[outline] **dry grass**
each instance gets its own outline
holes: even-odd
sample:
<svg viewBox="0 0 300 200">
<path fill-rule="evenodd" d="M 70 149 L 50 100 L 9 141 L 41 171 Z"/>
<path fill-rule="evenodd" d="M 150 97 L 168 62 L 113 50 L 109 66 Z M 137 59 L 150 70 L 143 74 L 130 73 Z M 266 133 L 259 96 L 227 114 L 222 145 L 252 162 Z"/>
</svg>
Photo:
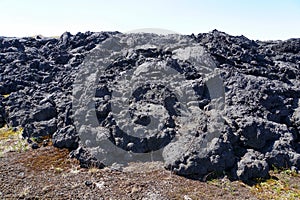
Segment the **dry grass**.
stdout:
<svg viewBox="0 0 300 200">
<path fill-rule="evenodd" d="M 16 139 L 15 135 L 16 136 L 18 136 L 22 134 L 23 129 L 21 128 L 15 131 L 11 128 L 6 125 L 4 127 L 0 128 L 0 140 L 3 141 L 1 140 L 12 139 Z"/>
<path fill-rule="evenodd" d="M 232 182 L 226 178 L 218 179 L 213 179 L 207 182 L 202 182 L 188 179 L 175 175 L 170 172 L 163 169 L 161 163 L 152 162 L 150 163 L 133 163 L 122 172 L 108 169 L 109 168 L 99 169 L 95 168 L 85 169 L 80 168 L 77 160 L 70 159 L 68 150 L 55 148 L 51 145 L 34 150 L 27 147 L 26 151 L 16 146 L 21 140 L 22 129 L 15 130 L 5 127 L 0 130 L 0 152 L 4 153 L 0 159 L 0 199 L 28 198 L 31 199 L 39 198 L 54 199 L 69 199 L 76 198 L 99 199 L 130 199 L 184 199 L 188 200 L 201 199 L 293 199 L 300 199 L 300 175 L 290 170 L 278 170 L 272 171 L 271 179 L 257 184 L 253 186 L 249 186 L 239 181 Z"/>
<path fill-rule="evenodd" d="M 54 148 L 50 146 L 42 148 L 40 151 L 32 151 L 28 157 L 25 155 L 22 159 L 18 160 L 23 163 L 26 167 L 32 170 L 36 171 L 51 170 L 57 173 L 59 173 L 65 170 L 69 170 L 73 163 L 74 164 L 75 160 L 69 158 L 69 151 L 66 149 L 62 149 Z M 43 153 L 39 152 L 42 151 Z"/>
<path fill-rule="evenodd" d="M 8 152 L 23 152 L 28 150 L 29 148 L 29 147 L 26 141 L 22 139 L 22 135 L 23 129 L 21 128 L 14 130 L 11 128 L 7 126 L 3 126 L 5 127 L 0 128 L 0 157 L 2 157 Z"/>
<path fill-rule="evenodd" d="M 271 172 L 272 178 L 263 182 L 257 184 L 251 188 L 251 190 L 255 195 L 261 199 L 265 199 L 284 200 L 284 199 L 289 200 L 293 200 L 300 199 L 300 175 L 295 172 L 288 170 L 278 171 L 276 170 Z"/>
<path fill-rule="evenodd" d="M 6 94 L 2 95 L 4 98 L 10 97 L 8 96 L 11 94 Z"/>
</svg>

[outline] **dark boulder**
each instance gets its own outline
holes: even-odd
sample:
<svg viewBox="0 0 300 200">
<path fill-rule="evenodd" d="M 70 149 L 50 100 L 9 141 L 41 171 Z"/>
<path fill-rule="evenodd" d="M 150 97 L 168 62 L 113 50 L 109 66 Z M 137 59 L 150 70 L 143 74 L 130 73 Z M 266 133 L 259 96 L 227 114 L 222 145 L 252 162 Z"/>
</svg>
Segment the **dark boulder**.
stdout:
<svg viewBox="0 0 300 200">
<path fill-rule="evenodd" d="M 52 119 L 48 121 L 43 121 L 33 122 L 29 124 L 26 124 L 23 131 L 23 135 L 27 137 L 39 138 L 41 137 L 52 136 L 57 130 L 57 124 L 55 119 Z"/>
<path fill-rule="evenodd" d="M 39 106 L 33 111 L 32 115 L 32 119 L 35 121 L 44 121 L 49 120 L 56 117 L 57 115 L 56 109 L 52 104 L 47 102 L 48 103 Z"/>
<path fill-rule="evenodd" d="M 261 178 L 268 178 L 269 176 L 269 166 L 264 157 L 260 152 L 257 152 L 252 150 L 248 150 L 248 151 L 241 159 L 238 163 L 237 165 L 237 169 L 236 174 L 238 178 L 239 179 L 249 183 L 254 182 L 255 184 L 256 179 Z"/>
<path fill-rule="evenodd" d="M 82 147 L 80 147 L 75 150 L 73 150 L 70 154 L 71 158 L 75 158 L 79 160 L 80 164 L 81 167 L 88 168 L 93 167 L 100 168 L 104 168 L 105 166 L 102 162 L 98 160 L 90 154 L 90 152 Z"/>
<path fill-rule="evenodd" d="M 52 138 L 53 145 L 56 147 L 61 148 L 76 149 L 78 146 L 78 141 L 79 139 L 77 133 L 76 135 L 75 127 L 70 125 L 63 128 L 62 128 L 55 133 Z"/>
</svg>

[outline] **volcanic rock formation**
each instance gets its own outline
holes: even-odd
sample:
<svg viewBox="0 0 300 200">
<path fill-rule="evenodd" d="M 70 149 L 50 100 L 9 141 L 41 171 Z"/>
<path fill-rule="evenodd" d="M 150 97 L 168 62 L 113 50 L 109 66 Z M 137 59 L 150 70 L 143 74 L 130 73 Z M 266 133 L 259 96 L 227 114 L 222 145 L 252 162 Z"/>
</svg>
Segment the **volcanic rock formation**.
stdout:
<svg viewBox="0 0 300 200">
<path fill-rule="evenodd" d="M 187 177 L 205 180 L 208 175 L 228 174 L 233 179 L 248 181 L 258 178 L 267 178 L 270 168 L 290 168 L 300 171 L 300 39 L 291 39 L 284 41 L 252 41 L 243 36 L 232 36 L 215 30 L 209 33 L 188 36 L 180 35 L 126 34 L 115 32 L 64 34 L 59 39 L 42 37 L 14 38 L 0 37 L 0 126 L 7 124 L 13 127 L 24 127 L 23 135 L 30 143 L 32 138 L 51 138 L 55 147 L 72 149 L 71 155 L 79 159 L 83 167 L 95 166 L 100 167 L 117 163 L 122 164 L 133 161 L 148 161 L 152 159 L 164 161 L 166 168 Z"/>
</svg>

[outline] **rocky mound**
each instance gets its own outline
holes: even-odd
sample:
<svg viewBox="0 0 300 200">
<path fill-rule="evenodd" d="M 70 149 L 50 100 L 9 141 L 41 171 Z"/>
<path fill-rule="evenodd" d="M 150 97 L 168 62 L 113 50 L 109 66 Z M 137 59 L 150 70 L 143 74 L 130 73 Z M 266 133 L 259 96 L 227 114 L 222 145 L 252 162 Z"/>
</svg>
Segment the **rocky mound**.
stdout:
<svg viewBox="0 0 300 200">
<path fill-rule="evenodd" d="M 233 37 L 217 30 L 210 33 L 186 36 L 178 35 L 161 36 L 153 34 L 123 34 L 116 32 L 64 34 L 59 38 L 10 38 L 0 37 L 0 126 L 7 124 L 13 127 L 24 127 L 23 136 L 35 147 L 39 147 L 35 142 L 51 137 L 55 147 L 72 149 L 71 155 L 79 159 L 83 167 L 93 166 L 102 167 L 106 165 L 124 165 L 129 162 L 158 160 L 165 162 L 165 167 L 180 175 L 204 180 L 211 175 L 229 174 L 233 179 L 249 180 L 268 177 L 268 171 L 273 168 L 287 168 L 300 170 L 300 39 L 292 39 L 285 41 L 270 41 L 264 42 L 250 40 L 243 36 Z"/>
</svg>

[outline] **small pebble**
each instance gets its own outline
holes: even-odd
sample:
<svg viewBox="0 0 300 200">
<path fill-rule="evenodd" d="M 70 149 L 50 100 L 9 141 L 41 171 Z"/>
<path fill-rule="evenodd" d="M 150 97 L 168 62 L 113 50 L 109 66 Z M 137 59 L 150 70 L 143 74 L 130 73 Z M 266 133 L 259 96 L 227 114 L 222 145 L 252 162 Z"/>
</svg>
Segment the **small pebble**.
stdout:
<svg viewBox="0 0 300 200">
<path fill-rule="evenodd" d="M 85 185 L 87 186 L 91 186 L 93 183 L 90 181 L 85 181 Z"/>
<path fill-rule="evenodd" d="M 31 145 L 32 149 L 38 149 L 39 147 L 37 143 L 34 143 Z"/>
<path fill-rule="evenodd" d="M 42 144 L 44 147 L 48 145 L 49 140 L 43 140 L 43 143 Z"/>
</svg>

